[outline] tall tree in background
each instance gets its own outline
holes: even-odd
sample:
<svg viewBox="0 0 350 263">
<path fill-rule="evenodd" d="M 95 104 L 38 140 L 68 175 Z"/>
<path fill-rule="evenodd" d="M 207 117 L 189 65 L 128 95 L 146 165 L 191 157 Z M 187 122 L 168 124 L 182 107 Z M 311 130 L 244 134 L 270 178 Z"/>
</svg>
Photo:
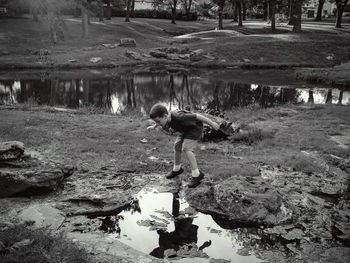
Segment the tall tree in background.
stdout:
<svg viewBox="0 0 350 263">
<path fill-rule="evenodd" d="M 170 1 L 171 7 L 171 22 L 172 24 L 176 24 L 175 20 L 176 16 L 177 2 L 177 0 L 172 0 Z"/>
<path fill-rule="evenodd" d="M 317 13 L 315 20 L 316 21 L 321 21 L 322 19 L 322 12 L 325 1 L 326 0 L 318 0 L 318 4 Z"/>
<path fill-rule="evenodd" d="M 276 21 L 275 17 L 276 13 L 276 0 L 269 0 L 269 4 L 268 2 L 269 8 L 269 13 L 271 24 L 271 30 L 275 31 L 274 30 L 276 29 L 276 25 L 275 21 Z"/>
<path fill-rule="evenodd" d="M 348 2 L 348 0 L 335 0 L 337 8 L 336 24 L 336 28 L 341 28 L 342 26 L 341 27 L 342 20 L 342 16 L 345 8 Z"/>
<path fill-rule="evenodd" d="M 191 13 L 189 12 L 191 12 L 192 4 L 192 0 L 180 0 L 180 2 L 182 5 L 185 11 L 188 22 L 189 21 L 191 20 L 191 16 L 190 18 Z"/>
<path fill-rule="evenodd" d="M 126 9 L 125 22 L 130 22 L 130 17 L 131 1 L 133 0 L 126 0 Z"/>
<path fill-rule="evenodd" d="M 106 0 L 106 18 L 107 20 L 111 20 L 112 13 L 111 6 L 111 0 Z"/>
<path fill-rule="evenodd" d="M 303 0 L 291 0 L 291 8 L 289 24 L 292 25 L 293 25 L 293 32 L 301 32 L 302 28 L 301 27 L 302 7 L 302 4 Z"/>
<path fill-rule="evenodd" d="M 225 0 L 214 0 L 214 2 L 218 7 L 218 29 L 221 30 L 223 29 L 223 11 L 225 4 Z"/>
</svg>

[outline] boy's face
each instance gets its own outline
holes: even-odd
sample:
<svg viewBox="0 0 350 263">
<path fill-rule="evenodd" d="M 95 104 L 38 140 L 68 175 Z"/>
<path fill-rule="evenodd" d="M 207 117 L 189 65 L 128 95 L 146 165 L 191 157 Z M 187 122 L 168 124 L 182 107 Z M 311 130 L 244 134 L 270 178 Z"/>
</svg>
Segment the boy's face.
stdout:
<svg viewBox="0 0 350 263">
<path fill-rule="evenodd" d="M 161 117 L 156 117 L 152 119 L 159 125 L 163 127 L 166 125 L 167 121 L 167 115 L 165 115 Z"/>
</svg>

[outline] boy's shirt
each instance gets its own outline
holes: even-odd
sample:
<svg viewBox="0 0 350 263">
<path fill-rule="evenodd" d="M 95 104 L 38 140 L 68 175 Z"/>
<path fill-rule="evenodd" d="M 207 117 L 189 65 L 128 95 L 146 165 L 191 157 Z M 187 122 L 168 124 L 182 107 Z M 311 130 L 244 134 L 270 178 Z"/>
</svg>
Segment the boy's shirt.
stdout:
<svg viewBox="0 0 350 263">
<path fill-rule="evenodd" d="M 170 121 L 167 123 L 169 128 L 171 128 L 177 132 L 180 132 L 182 137 L 186 139 L 199 140 L 202 138 L 203 128 L 203 124 L 201 121 L 197 120 L 196 114 L 194 114 L 188 111 L 182 110 L 177 110 L 170 112 L 170 117 L 171 115 Z"/>
</svg>

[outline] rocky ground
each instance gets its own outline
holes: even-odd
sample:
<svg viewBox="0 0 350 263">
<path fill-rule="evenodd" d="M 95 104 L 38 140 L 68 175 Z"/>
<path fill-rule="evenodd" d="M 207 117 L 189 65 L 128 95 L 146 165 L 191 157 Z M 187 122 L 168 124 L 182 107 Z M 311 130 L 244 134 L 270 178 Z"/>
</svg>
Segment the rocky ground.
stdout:
<svg viewBox="0 0 350 263">
<path fill-rule="evenodd" d="M 330 262 L 346 262 L 350 258 L 349 239 L 349 182 L 350 116 L 348 107 L 332 105 L 279 107 L 270 109 L 243 109 L 228 113 L 226 117 L 241 126 L 240 133 L 235 133 L 226 141 L 203 143 L 197 154 L 200 166 L 207 176 L 200 186 L 192 190 L 187 188 L 189 165 L 184 163 L 185 173 L 180 179 L 186 199 L 194 210 L 212 214 L 218 223 L 225 217 L 235 226 L 253 226 L 264 229 L 259 239 L 252 243 L 245 239 L 245 254 L 253 253 L 261 259 L 273 262 Z M 146 116 L 119 116 L 65 112 L 57 112 L 52 109 L 33 110 L 7 109 L 1 108 L 0 141 L 21 141 L 14 143 L 1 144 L 0 150 L 1 166 L 1 223 L 6 225 L 31 220 L 37 227 L 49 226 L 55 230 L 63 231 L 70 239 L 84 246 L 95 256 L 111 262 L 158 262 L 159 260 L 134 250 L 94 229 L 94 224 L 85 220 L 86 216 L 93 217 L 114 214 L 133 204 L 136 193 L 146 186 L 156 185 L 170 192 L 179 187 L 175 181 L 164 180 L 164 175 L 172 166 L 172 143 L 168 136 L 158 132 L 147 132 L 145 128 L 151 123 Z M 282 240 L 285 246 L 272 246 L 277 240 Z"/>
</svg>

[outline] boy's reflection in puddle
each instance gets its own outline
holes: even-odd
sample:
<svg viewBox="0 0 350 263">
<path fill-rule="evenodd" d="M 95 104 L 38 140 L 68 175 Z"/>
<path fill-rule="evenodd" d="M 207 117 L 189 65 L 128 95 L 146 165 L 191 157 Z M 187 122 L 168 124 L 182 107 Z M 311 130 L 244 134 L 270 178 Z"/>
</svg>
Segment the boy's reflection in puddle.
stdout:
<svg viewBox="0 0 350 263">
<path fill-rule="evenodd" d="M 197 236 L 198 226 L 193 224 L 193 218 L 180 216 L 179 210 L 180 208 L 179 193 L 173 193 L 172 212 L 174 219 L 175 230 L 169 233 L 169 232 L 162 230 L 158 230 L 157 232 L 159 235 L 159 247 L 155 248 L 150 254 L 151 255 L 158 258 L 164 258 L 164 251 L 168 249 L 173 249 L 177 251 L 181 246 L 186 244 L 197 243 L 198 238 Z M 199 248 L 202 249 L 210 245 L 212 243 L 209 241 L 207 241 Z"/>
</svg>

